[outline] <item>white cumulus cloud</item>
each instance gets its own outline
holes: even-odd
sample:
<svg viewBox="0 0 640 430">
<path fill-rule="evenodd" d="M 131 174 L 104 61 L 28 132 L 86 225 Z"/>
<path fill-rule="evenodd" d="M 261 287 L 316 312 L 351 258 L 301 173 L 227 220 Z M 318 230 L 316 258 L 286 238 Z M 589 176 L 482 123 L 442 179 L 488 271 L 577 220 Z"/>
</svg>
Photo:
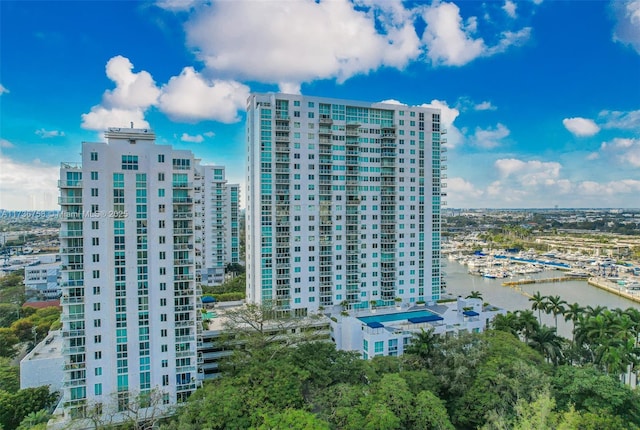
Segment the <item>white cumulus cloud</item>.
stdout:
<svg viewBox="0 0 640 430">
<path fill-rule="evenodd" d="M 202 2 L 203 1 L 197 0 L 156 0 L 156 6 L 169 11 L 175 12 L 186 11 L 190 10 Z"/>
<path fill-rule="evenodd" d="M 103 131 L 110 127 L 129 127 L 132 121 L 136 128 L 150 128 L 149 124 L 144 117 L 144 112 L 140 109 L 129 109 L 107 108 L 99 105 L 91 108 L 91 112 L 82 115 L 82 128 L 92 130 Z"/>
<path fill-rule="evenodd" d="M 343 81 L 356 74 L 367 73 L 382 66 L 402 68 L 412 59 L 420 55 L 420 42 L 412 22 L 400 20 L 405 18 L 404 9 L 400 3 L 395 4 L 398 13 L 386 15 L 376 23 L 376 13 L 355 9 L 354 4 L 346 0 L 322 2 L 302 1 L 276 2 L 254 1 L 227 2 L 223 1 L 202 9 L 186 24 L 187 42 L 210 69 L 231 76 L 264 82 L 294 84 L 320 79 L 333 78 Z M 372 2 L 368 6 L 378 10 L 379 6 Z"/>
<path fill-rule="evenodd" d="M 9 93 L 10 91 L 5 87 L 1 84 L 0 85 L 0 95 L 4 94 L 5 93 Z"/>
<path fill-rule="evenodd" d="M 463 134 L 454 124 L 455 119 L 459 116 L 460 110 L 454 107 L 450 107 L 446 101 L 434 99 L 430 103 L 421 105 L 421 107 L 433 108 L 437 108 L 441 110 L 441 127 L 447 129 L 447 134 L 444 136 L 447 140 L 447 145 L 452 148 L 462 144 L 464 140 Z"/>
<path fill-rule="evenodd" d="M 500 123 L 498 123 L 496 127 L 484 129 L 477 127 L 473 135 L 470 140 L 476 146 L 486 149 L 491 149 L 501 145 L 501 141 L 509 135 L 510 131 L 507 127 Z"/>
<path fill-rule="evenodd" d="M 0 149 L 6 149 L 13 148 L 14 146 L 9 140 L 2 138 L 0 138 Z"/>
<path fill-rule="evenodd" d="M 50 131 L 43 128 L 42 128 L 35 131 L 35 134 L 39 136 L 44 139 L 48 138 L 59 137 L 65 136 L 65 133 L 61 131 L 55 130 L 50 130 Z"/>
<path fill-rule="evenodd" d="M 153 79 L 149 73 L 145 71 L 132 73 L 133 65 L 128 58 L 121 56 L 112 57 L 107 63 L 106 68 L 106 74 L 116 85 L 116 89 L 104 91 L 103 102 L 106 106 L 111 107 L 127 109 L 134 109 L 139 108 L 143 110 L 155 104 L 160 93 Z"/>
<path fill-rule="evenodd" d="M 516 13 L 517 6 L 514 2 L 510 0 L 506 0 L 504 6 L 503 4 L 502 8 L 508 16 L 512 18 L 516 18 L 517 16 L 517 11 Z"/>
<path fill-rule="evenodd" d="M 159 99 L 159 109 L 174 121 L 193 122 L 204 120 L 214 120 L 226 123 L 233 123 L 239 120 L 237 112 L 245 107 L 249 92 L 249 87 L 240 83 L 233 81 L 214 80 L 210 81 L 191 67 L 185 67 L 179 76 L 172 77 L 167 84 L 162 87 L 162 94 Z"/>
<path fill-rule="evenodd" d="M 487 46 L 483 38 L 473 38 L 477 28 L 477 17 L 472 17 L 463 22 L 458 6 L 452 3 L 436 3 L 423 9 L 423 18 L 427 25 L 422 38 L 427 47 L 427 56 L 434 65 L 461 66 L 470 62 L 479 57 L 494 55 L 506 51 L 509 47 L 521 45 L 530 38 L 531 28 L 526 27 L 516 32 L 508 31 L 501 32 L 499 42 L 493 46 Z"/>
<path fill-rule="evenodd" d="M 640 167 L 640 139 L 626 138 L 615 138 L 609 142 L 604 142 L 601 144 L 600 151 L 615 158 L 621 164 L 625 164 L 627 163 L 635 167 Z"/>
<path fill-rule="evenodd" d="M 640 0 L 617 0 L 611 2 L 616 22 L 613 35 L 613 40 L 632 47 L 636 52 L 640 54 Z"/>
<path fill-rule="evenodd" d="M 609 129 L 617 129 L 634 130 L 640 132 L 640 110 L 630 111 L 626 112 L 620 111 L 615 111 L 603 110 L 598 114 L 598 119 L 601 124 L 602 128 Z"/>
<path fill-rule="evenodd" d="M 474 107 L 475 110 L 480 111 L 495 110 L 498 108 L 489 101 L 483 101 L 483 102 L 476 104 Z"/>
<path fill-rule="evenodd" d="M 204 141 L 204 137 L 203 136 L 199 134 L 197 135 L 193 135 L 193 136 L 186 133 L 183 133 L 181 137 L 181 141 L 195 143 L 200 143 Z"/>
<path fill-rule="evenodd" d="M 544 162 L 536 160 L 525 161 L 513 159 L 498 159 L 494 164 L 502 180 L 507 179 L 515 180 L 520 184 L 526 186 L 549 185 L 553 185 L 559 177 L 561 168 L 561 164 L 557 162 Z"/>
<path fill-rule="evenodd" d="M 46 165 L 36 159 L 30 162 L 20 162 L 1 154 L 0 155 L 0 197 L 0 208 L 12 210 L 29 210 L 56 209 L 58 191 L 56 186 L 59 175 L 59 167 Z"/>
<path fill-rule="evenodd" d="M 585 118 L 577 117 L 572 118 L 565 118 L 562 122 L 566 129 L 570 132 L 576 136 L 581 137 L 585 137 L 592 136 L 599 132 L 600 128 L 593 120 Z"/>
</svg>

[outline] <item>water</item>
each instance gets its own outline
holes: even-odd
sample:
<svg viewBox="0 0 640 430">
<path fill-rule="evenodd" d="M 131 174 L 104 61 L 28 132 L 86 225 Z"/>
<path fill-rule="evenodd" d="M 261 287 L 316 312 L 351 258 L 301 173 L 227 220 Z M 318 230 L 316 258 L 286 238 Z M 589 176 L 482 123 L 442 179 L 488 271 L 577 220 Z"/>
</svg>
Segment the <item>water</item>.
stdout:
<svg viewBox="0 0 640 430">
<path fill-rule="evenodd" d="M 502 282 L 517 280 L 525 276 L 517 275 L 512 279 L 490 279 L 478 276 L 470 275 L 467 267 L 455 261 L 447 260 L 445 269 L 446 273 L 447 293 L 456 296 L 460 295 L 465 297 L 473 290 L 479 291 L 482 295 L 484 301 L 505 309 L 511 311 L 531 309 L 531 302 L 522 292 L 510 287 L 502 286 Z M 584 280 L 550 283 L 528 284 L 519 286 L 526 294 L 533 295 L 537 290 L 544 296 L 558 295 L 569 304 L 578 303 L 582 306 L 604 306 L 611 309 L 635 307 L 640 309 L 640 303 L 634 302 L 592 286 Z M 558 334 L 571 339 L 572 321 L 565 322 L 564 317 L 558 314 Z M 564 273 L 557 270 L 547 270 L 530 275 L 532 279 L 559 277 Z M 542 312 L 542 323 L 555 328 L 555 320 L 553 314 L 548 315 Z M 535 311 L 536 317 L 539 312 Z"/>
</svg>

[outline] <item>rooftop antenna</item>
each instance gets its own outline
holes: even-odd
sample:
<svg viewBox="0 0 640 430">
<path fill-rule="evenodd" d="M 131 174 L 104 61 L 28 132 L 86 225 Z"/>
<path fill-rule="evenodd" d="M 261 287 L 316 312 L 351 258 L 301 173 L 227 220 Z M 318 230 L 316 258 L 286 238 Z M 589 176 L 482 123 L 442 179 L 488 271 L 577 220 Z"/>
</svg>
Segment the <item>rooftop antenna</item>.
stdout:
<svg viewBox="0 0 640 430">
<path fill-rule="evenodd" d="M 132 122 L 130 122 L 131 128 L 132 130 L 134 127 L 134 123 Z"/>
</svg>

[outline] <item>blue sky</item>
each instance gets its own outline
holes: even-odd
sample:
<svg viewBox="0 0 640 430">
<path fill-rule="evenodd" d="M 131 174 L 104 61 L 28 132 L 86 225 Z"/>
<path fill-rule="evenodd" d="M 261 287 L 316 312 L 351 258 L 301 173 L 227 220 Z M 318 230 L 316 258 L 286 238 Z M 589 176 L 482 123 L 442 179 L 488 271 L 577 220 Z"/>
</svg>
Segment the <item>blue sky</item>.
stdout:
<svg viewBox="0 0 640 430">
<path fill-rule="evenodd" d="M 0 1 L 0 209 L 57 209 L 57 171 L 61 161 L 78 161 L 81 141 L 102 141 L 102 130 L 109 126 L 152 127 L 160 142 L 191 150 L 203 161 L 227 166 L 229 180 L 244 184 L 244 107 L 249 92 L 282 91 L 310 95 L 441 107 L 448 130 L 448 207 L 640 207 L 640 1 L 528 1 L 404 2 L 392 0 L 272 1 L 236 1 L 206 2 L 166 0 L 155 2 L 62 2 Z"/>
</svg>

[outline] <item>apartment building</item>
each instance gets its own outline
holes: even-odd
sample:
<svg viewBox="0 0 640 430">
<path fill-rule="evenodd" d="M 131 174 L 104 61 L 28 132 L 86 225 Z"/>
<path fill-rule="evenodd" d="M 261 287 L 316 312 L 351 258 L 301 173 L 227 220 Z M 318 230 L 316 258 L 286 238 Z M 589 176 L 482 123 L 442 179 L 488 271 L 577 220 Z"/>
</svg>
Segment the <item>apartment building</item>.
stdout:
<svg viewBox="0 0 640 430">
<path fill-rule="evenodd" d="M 106 142 L 82 144 L 82 163 L 63 163 L 60 170 L 61 242 L 64 376 L 62 405 L 66 417 L 82 417 L 88 410 L 110 416 L 116 422 L 127 406 L 153 392 L 161 394 L 161 404 L 138 406 L 159 408 L 184 401 L 196 389 L 197 365 L 196 340 L 199 328 L 199 299 L 195 281 L 194 184 L 196 164 L 192 152 L 155 144 L 155 134 L 149 129 L 110 128 L 105 134 Z"/>
<path fill-rule="evenodd" d="M 247 270 L 247 300 L 254 303 L 269 303 L 286 313 L 300 317 L 326 307 L 341 304 L 349 309 L 365 309 L 371 306 L 392 306 L 399 301 L 406 306 L 422 301 L 430 303 L 440 298 L 442 272 L 440 266 L 440 220 L 445 174 L 445 142 L 438 109 L 284 94 L 254 94 L 249 97 L 247 108 L 247 218 L 246 222 Z"/>
<path fill-rule="evenodd" d="M 201 165 L 197 163 L 195 167 L 194 201 L 195 215 L 194 221 L 196 237 L 195 249 L 197 282 L 207 286 L 220 285 L 225 279 L 225 269 L 228 263 L 240 263 L 239 222 L 239 204 L 240 192 L 238 184 L 227 184 L 224 166 Z"/>
</svg>

